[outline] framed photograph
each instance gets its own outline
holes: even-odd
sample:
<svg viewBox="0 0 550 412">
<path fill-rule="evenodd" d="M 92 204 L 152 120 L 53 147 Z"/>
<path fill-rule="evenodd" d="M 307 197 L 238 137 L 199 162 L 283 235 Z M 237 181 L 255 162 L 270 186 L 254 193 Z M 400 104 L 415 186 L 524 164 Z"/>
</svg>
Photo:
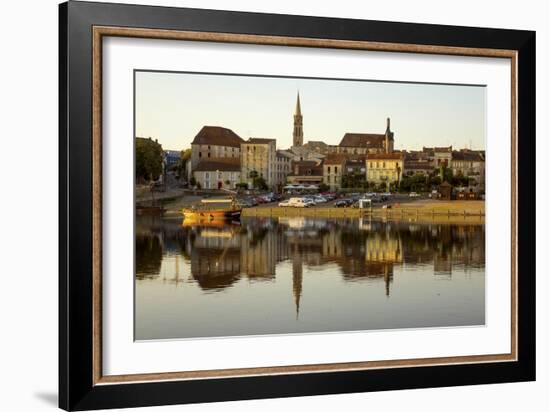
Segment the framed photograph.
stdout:
<svg viewBox="0 0 550 412">
<path fill-rule="evenodd" d="M 535 380 L 535 32 L 524 31 L 82 2 L 60 4 L 60 148 L 59 401 L 61 409 L 81 410 Z"/>
</svg>

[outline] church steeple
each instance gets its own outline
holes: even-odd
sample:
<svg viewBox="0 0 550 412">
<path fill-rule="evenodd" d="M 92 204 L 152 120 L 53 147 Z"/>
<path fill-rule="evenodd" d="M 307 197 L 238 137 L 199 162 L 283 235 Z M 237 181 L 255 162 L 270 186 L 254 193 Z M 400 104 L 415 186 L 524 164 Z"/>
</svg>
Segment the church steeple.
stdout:
<svg viewBox="0 0 550 412">
<path fill-rule="evenodd" d="M 303 146 L 303 118 L 301 112 L 300 97 L 298 91 L 297 96 L 296 105 L 294 117 L 293 141 L 293 146 Z"/>
</svg>

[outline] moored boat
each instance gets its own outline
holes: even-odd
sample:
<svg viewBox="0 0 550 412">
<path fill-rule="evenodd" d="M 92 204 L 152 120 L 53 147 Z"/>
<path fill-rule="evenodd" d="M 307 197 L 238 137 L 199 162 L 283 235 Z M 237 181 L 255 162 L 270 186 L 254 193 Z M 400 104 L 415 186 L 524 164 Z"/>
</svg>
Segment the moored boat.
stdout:
<svg viewBox="0 0 550 412">
<path fill-rule="evenodd" d="M 194 206 L 190 208 L 184 208 L 182 212 L 185 220 L 236 220 L 240 219 L 241 211 L 242 209 L 235 205 L 234 199 L 204 199 L 201 201 L 202 205 Z M 208 204 L 214 204 L 216 203 L 231 203 L 229 207 L 224 208 L 222 207 L 209 207 Z"/>
</svg>

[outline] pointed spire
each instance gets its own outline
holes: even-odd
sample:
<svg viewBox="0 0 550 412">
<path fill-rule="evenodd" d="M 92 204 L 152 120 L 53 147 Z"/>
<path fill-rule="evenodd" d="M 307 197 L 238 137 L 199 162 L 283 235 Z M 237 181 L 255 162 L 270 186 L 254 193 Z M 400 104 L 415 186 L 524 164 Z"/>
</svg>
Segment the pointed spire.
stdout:
<svg viewBox="0 0 550 412">
<path fill-rule="evenodd" d="M 299 90 L 297 93 L 296 107 L 294 117 L 293 146 L 303 146 L 303 127 L 302 123 L 303 119 L 301 112 L 301 108 L 300 101 Z"/>
<path fill-rule="evenodd" d="M 387 121 L 387 127 L 386 131 L 387 133 L 390 132 L 390 119 L 388 116 Z"/>
<path fill-rule="evenodd" d="M 297 93 L 297 97 L 295 113 L 296 116 L 301 116 L 301 112 L 300 99 L 299 90 Z"/>
</svg>

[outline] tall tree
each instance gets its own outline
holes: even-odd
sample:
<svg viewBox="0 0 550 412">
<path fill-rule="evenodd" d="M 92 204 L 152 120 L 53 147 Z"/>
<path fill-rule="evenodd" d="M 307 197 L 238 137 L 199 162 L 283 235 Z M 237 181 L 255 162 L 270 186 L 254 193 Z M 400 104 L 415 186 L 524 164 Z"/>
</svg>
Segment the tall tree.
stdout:
<svg viewBox="0 0 550 412">
<path fill-rule="evenodd" d="M 162 173 L 163 165 L 163 150 L 161 145 L 156 140 L 154 141 L 150 138 L 136 138 L 135 150 L 136 152 L 136 179 L 144 181 L 148 181 L 157 180 Z"/>
</svg>

